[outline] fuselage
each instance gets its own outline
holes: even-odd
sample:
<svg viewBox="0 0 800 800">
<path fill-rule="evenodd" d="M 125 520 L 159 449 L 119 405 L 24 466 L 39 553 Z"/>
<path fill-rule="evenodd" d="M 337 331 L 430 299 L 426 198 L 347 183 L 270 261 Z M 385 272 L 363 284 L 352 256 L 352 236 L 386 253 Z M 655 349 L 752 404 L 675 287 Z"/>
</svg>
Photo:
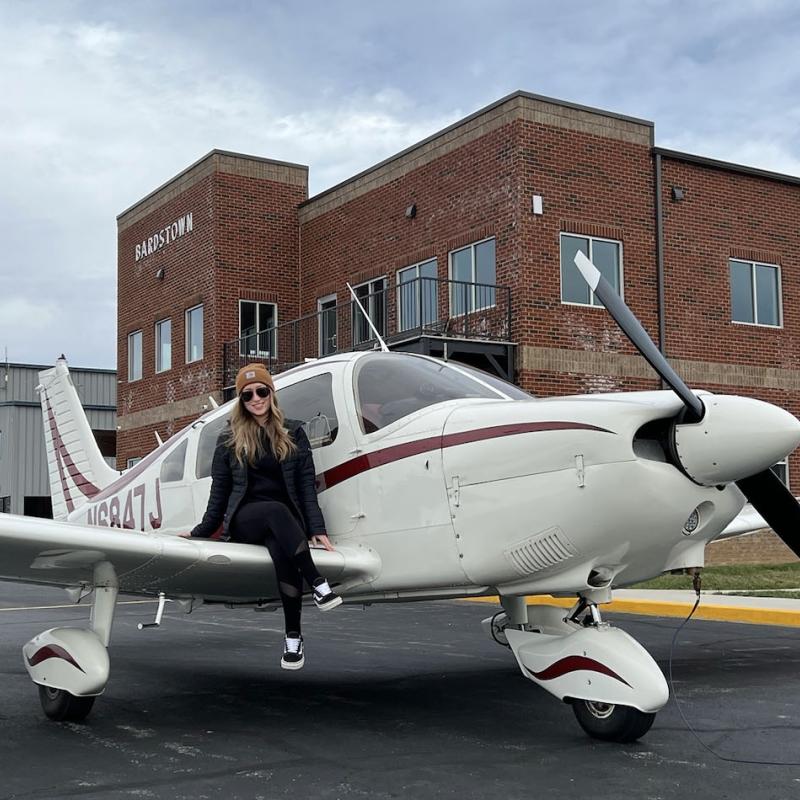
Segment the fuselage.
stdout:
<svg viewBox="0 0 800 800">
<path fill-rule="evenodd" d="M 289 417 L 302 418 L 313 446 L 319 500 L 331 538 L 339 546 L 369 547 L 380 559 L 381 569 L 364 597 L 453 596 L 499 590 L 506 593 L 573 592 L 599 585 L 624 585 L 681 567 L 702 565 L 704 545 L 722 531 L 741 509 L 745 499 L 733 485 L 722 488 L 698 486 L 670 461 L 660 442 L 646 432 L 677 415 L 682 402 L 670 391 L 523 400 L 520 391 L 432 359 L 402 354 L 360 353 L 320 360 L 275 377 L 278 398 Z M 131 531 L 177 533 L 191 529 L 205 509 L 209 491 L 211 454 L 232 407 L 231 403 L 213 410 L 169 440 L 71 515 L 70 521 Z"/>
</svg>

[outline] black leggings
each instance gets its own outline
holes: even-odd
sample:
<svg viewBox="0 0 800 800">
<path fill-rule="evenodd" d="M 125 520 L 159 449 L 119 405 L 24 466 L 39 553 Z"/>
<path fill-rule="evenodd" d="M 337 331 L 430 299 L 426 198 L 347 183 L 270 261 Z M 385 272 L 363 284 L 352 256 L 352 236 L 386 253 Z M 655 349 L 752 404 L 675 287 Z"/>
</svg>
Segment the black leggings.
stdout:
<svg viewBox="0 0 800 800">
<path fill-rule="evenodd" d="M 278 501 L 254 501 L 241 506 L 236 513 L 231 529 L 232 541 L 248 544 L 259 544 L 267 547 L 274 565 L 284 612 L 286 632 L 299 634 L 301 630 L 302 584 L 303 578 L 311 587 L 321 576 L 312 560 L 306 536 L 295 516 L 286 505 Z"/>
</svg>

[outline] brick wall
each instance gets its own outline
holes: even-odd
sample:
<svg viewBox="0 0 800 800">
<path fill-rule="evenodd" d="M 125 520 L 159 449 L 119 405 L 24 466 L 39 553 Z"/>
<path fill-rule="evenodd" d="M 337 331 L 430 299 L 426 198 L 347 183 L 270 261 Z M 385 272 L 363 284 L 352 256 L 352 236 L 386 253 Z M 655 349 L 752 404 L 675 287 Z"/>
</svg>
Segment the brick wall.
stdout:
<svg viewBox="0 0 800 800">
<path fill-rule="evenodd" d="M 223 364 L 223 343 L 239 337 L 239 299 L 278 303 L 279 320 L 295 318 L 299 307 L 299 228 L 296 208 L 307 196 L 306 168 L 215 152 L 119 217 L 118 290 L 118 347 L 119 381 L 118 404 L 118 466 L 124 467 L 129 457 L 146 455 L 156 445 L 155 430 L 165 439 L 192 421 L 209 407 L 208 395 L 221 399 Z M 203 359 L 186 364 L 185 310 L 202 303 L 204 308 Z M 192 216 L 192 231 L 163 245 L 151 255 L 136 260 L 136 247 L 190 212 Z M 155 373 L 155 322 L 168 318 L 172 321 L 172 367 L 167 371 Z M 143 332 L 143 379 L 128 382 L 128 334 L 136 329 Z M 158 269 L 163 269 L 164 278 L 155 277 Z"/>
<path fill-rule="evenodd" d="M 706 566 L 732 565 L 739 564 L 770 564 L 793 563 L 798 561 L 797 556 L 770 530 L 763 530 L 724 540 L 713 542 L 707 546 L 705 554 Z"/>
</svg>

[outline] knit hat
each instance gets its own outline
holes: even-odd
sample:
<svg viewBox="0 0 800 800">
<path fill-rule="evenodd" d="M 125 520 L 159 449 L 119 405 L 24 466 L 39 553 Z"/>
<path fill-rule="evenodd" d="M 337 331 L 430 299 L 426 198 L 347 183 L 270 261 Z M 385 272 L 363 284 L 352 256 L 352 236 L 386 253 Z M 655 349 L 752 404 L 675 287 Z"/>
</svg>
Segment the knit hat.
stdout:
<svg viewBox="0 0 800 800">
<path fill-rule="evenodd" d="M 241 393 L 245 386 L 251 383 L 261 383 L 267 386 L 274 391 L 274 385 L 272 377 L 263 364 L 259 363 L 251 363 L 240 369 L 237 375 L 235 383 L 237 394 Z"/>
</svg>

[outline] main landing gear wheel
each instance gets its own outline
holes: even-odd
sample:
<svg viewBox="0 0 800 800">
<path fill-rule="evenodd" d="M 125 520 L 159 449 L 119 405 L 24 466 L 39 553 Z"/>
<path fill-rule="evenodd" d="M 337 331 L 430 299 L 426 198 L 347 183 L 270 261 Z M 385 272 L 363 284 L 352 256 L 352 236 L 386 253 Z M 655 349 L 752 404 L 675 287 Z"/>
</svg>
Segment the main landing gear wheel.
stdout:
<svg viewBox="0 0 800 800">
<path fill-rule="evenodd" d="M 655 718 L 655 713 L 646 713 L 632 707 L 585 700 L 573 700 L 572 705 L 573 711 L 580 725 L 591 738 L 620 743 L 627 743 L 635 741 L 642 737 L 651 727 Z"/>
<path fill-rule="evenodd" d="M 95 700 L 95 696 L 81 697 L 75 696 L 64 690 L 51 688 L 47 686 L 38 685 L 40 701 L 45 715 L 52 720 L 78 722 L 84 720 L 90 712 Z"/>
</svg>

